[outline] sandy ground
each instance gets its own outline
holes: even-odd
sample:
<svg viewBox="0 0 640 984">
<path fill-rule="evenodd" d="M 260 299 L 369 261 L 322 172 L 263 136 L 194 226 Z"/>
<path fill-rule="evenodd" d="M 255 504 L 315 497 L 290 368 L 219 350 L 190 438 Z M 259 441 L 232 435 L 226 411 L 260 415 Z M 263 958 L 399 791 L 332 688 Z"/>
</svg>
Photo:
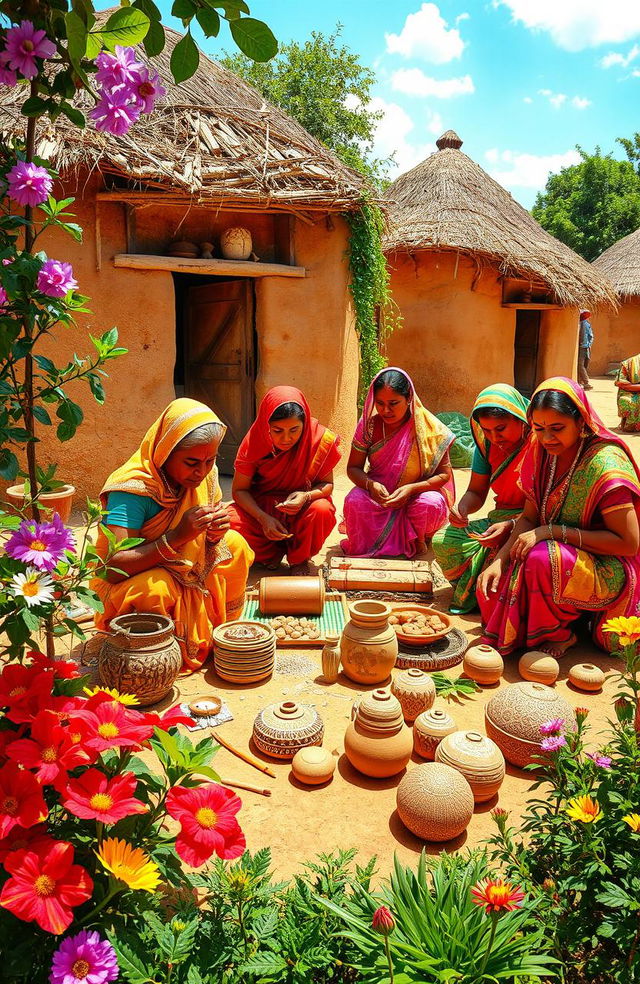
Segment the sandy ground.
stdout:
<svg viewBox="0 0 640 984">
<path fill-rule="evenodd" d="M 339 848 L 358 847 L 361 862 L 376 854 L 381 875 L 389 871 L 395 853 L 404 863 L 413 861 L 424 846 L 430 854 L 479 844 L 495 830 L 489 812 L 497 803 L 510 811 L 514 823 L 525 806 L 532 780 L 528 774 L 510 766 L 498 796 L 477 808 L 466 833 L 446 844 L 424 844 L 405 828 L 396 814 L 396 789 L 404 773 L 385 781 L 369 779 L 352 768 L 344 754 L 343 736 L 349 721 L 352 702 L 363 691 L 341 674 L 336 684 L 326 686 L 321 675 L 320 649 L 309 648 L 302 650 L 285 650 L 304 675 L 282 672 L 257 685 L 238 687 L 220 680 L 210 664 L 200 673 L 179 680 L 176 690 L 161 706 L 214 693 L 222 695 L 235 717 L 219 729 L 228 741 L 270 764 L 277 778 L 268 778 L 221 748 L 213 764 L 223 778 L 270 788 L 273 794 L 269 798 L 247 792 L 240 794 L 244 802 L 239 818 L 251 850 L 270 845 L 277 876 L 290 876 L 307 858 Z M 332 781 L 323 787 L 303 788 L 292 776 L 289 763 L 270 760 L 260 755 L 251 742 L 252 723 L 257 713 L 268 704 L 288 698 L 315 705 L 325 724 L 324 744 L 335 756 L 338 764 Z M 563 657 L 557 689 L 572 705 L 588 707 L 595 748 L 606 725 L 616 688 L 616 661 L 596 650 L 587 638 Z M 460 703 L 445 702 L 459 728 L 484 731 L 484 706 L 498 689 L 519 680 L 516 657 L 509 659 L 501 682 Z M 608 676 L 600 694 L 581 693 L 566 682 L 571 665 L 588 660 L 600 666 Z M 590 396 L 608 427 L 616 428 L 615 389 L 610 379 L 596 379 Z M 472 642 L 480 635 L 479 617 L 455 617 L 453 623 L 464 630 Z M 436 589 L 434 601 L 436 608 L 447 609 L 451 588 Z M 336 552 L 340 537 L 336 530 L 316 562 L 323 563 L 327 551 Z M 467 487 L 468 471 L 455 471 L 458 495 Z M 636 459 L 640 461 L 640 434 L 628 437 Z M 350 484 L 343 479 L 336 488 L 336 499 L 340 505 Z M 266 572 L 255 567 L 250 581 L 255 584 Z M 460 666 L 446 671 L 449 676 L 458 677 Z M 423 761 L 415 755 L 408 769 Z"/>
</svg>

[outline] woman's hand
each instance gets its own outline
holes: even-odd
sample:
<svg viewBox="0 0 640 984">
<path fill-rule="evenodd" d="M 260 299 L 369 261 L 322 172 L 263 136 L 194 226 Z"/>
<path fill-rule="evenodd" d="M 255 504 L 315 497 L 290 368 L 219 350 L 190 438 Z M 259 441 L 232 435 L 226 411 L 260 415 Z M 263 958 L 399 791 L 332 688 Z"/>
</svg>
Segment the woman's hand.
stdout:
<svg viewBox="0 0 640 984">
<path fill-rule="evenodd" d="M 291 535 L 284 525 L 277 519 L 266 514 L 260 520 L 263 531 L 267 539 L 277 541 L 289 538 Z"/>
<path fill-rule="evenodd" d="M 214 516 L 206 532 L 206 538 L 209 543 L 217 543 L 222 540 L 226 533 L 230 528 L 230 521 L 228 512 L 225 506 L 219 504 L 214 510 Z"/>
<path fill-rule="evenodd" d="M 309 498 L 308 493 L 304 491 L 293 492 L 282 502 L 276 504 L 276 508 L 287 515 L 296 515 L 308 504 Z"/>
<path fill-rule="evenodd" d="M 510 557 L 512 561 L 524 561 L 527 556 L 536 544 L 549 538 L 549 533 L 547 527 L 539 527 L 522 533 L 517 538 L 510 549 Z"/>
<path fill-rule="evenodd" d="M 513 530 L 514 526 L 512 521 L 508 520 L 492 524 L 484 533 L 477 533 L 472 531 L 468 534 L 469 538 L 478 541 L 483 547 L 488 547 L 501 545 L 506 540 Z"/>
<path fill-rule="evenodd" d="M 409 485 L 404 485 L 398 487 L 394 492 L 390 493 L 385 503 L 388 508 L 397 509 L 405 505 L 414 494 L 412 487 Z"/>
<path fill-rule="evenodd" d="M 194 506 L 184 513 L 178 525 L 172 533 L 171 544 L 174 548 L 192 541 L 207 529 L 214 518 L 216 511 L 214 507 L 208 506 Z"/>
<path fill-rule="evenodd" d="M 382 506 L 388 505 L 389 497 L 389 492 L 383 484 L 369 480 L 368 485 L 368 491 L 372 499 L 377 503 Z"/>
<path fill-rule="evenodd" d="M 449 511 L 449 521 L 454 527 L 463 528 L 467 526 L 469 521 L 468 518 L 468 513 L 465 512 L 462 507 L 462 503 L 452 505 Z"/>
<path fill-rule="evenodd" d="M 503 563 L 501 559 L 496 558 L 481 571 L 476 583 L 476 589 L 486 598 L 497 591 L 500 580 L 503 574 Z"/>
</svg>

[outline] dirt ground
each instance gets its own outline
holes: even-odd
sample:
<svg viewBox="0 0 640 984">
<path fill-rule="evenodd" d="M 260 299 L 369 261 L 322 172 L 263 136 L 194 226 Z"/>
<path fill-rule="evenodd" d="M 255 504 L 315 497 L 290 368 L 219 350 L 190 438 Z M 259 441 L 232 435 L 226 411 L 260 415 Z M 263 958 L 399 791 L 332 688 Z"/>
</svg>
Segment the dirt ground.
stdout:
<svg viewBox="0 0 640 984">
<path fill-rule="evenodd" d="M 161 706 L 214 693 L 223 696 L 235 718 L 218 729 L 226 740 L 270 764 L 277 777 L 271 780 L 221 747 L 213 764 L 223 778 L 270 788 L 271 797 L 240 791 L 243 805 L 239 818 L 251 851 L 269 844 L 277 877 L 289 877 L 307 858 L 339 848 L 358 847 L 361 864 L 375 853 L 381 875 L 389 871 L 395 853 L 404 863 L 413 861 L 424 846 L 430 854 L 479 844 L 495 830 L 489 814 L 496 804 L 510 811 L 514 823 L 525 807 L 532 779 L 528 774 L 508 765 L 505 780 L 497 797 L 477 807 L 466 834 L 445 844 L 425 844 L 405 829 L 396 812 L 396 789 L 404 773 L 387 780 L 368 779 L 352 768 L 344 754 L 343 736 L 349 722 L 352 703 L 363 691 L 341 674 L 337 683 L 327 686 L 322 677 L 319 647 L 288 651 L 284 666 L 271 679 L 252 686 L 234 686 L 219 679 L 210 664 L 202 672 L 180 679 L 172 695 Z M 322 787 L 303 787 L 292 776 L 289 762 L 278 762 L 261 755 L 251 743 L 252 724 L 257 713 L 268 704 L 288 698 L 314 705 L 325 723 L 324 744 L 338 760 L 333 780 Z M 617 661 L 596 650 L 589 639 L 584 639 L 562 659 L 557 691 L 574 706 L 588 707 L 594 747 L 600 747 L 598 736 L 605 730 L 616 688 Z M 446 705 L 460 729 L 484 730 L 484 706 L 498 689 L 519 680 L 516 657 L 508 658 L 501 682 L 459 703 L 447 700 Z M 606 682 L 601 694 L 577 692 L 567 681 L 570 666 L 581 661 L 594 662 L 606 672 Z M 590 398 L 609 428 L 616 428 L 615 389 L 610 379 L 594 379 Z M 479 616 L 454 617 L 454 624 L 466 632 L 472 644 L 480 634 Z M 451 591 L 448 586 L 435 589 L 434 606 L 446 611 Z M 327 553 L 339 550 L 339 534 L 335 530 L 317 564 L 324 562 Z M 455 476 L 459 496 L 466 488 L 469 472 L 457 469 Z M 336 488 L 337 505 L 341 504 L 350 483 L 343 479 Z M 628 436 L 636 459 L 640 461 L 640 434 Z M 251 583 L 255 583 L 267 572 L 259 568 L 252 570 Z M 449 676 L 458 677 L 460 666 L 446 671 Z M 408 770 L 424 761 L 414 755 Z"/>
</svg>

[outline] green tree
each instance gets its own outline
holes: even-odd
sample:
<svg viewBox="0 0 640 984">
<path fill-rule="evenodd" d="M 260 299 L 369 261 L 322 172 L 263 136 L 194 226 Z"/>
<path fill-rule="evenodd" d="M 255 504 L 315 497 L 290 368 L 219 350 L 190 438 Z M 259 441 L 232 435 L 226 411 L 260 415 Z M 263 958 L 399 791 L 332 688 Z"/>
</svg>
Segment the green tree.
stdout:
<svg viewBox="0 0 640 984">
<path fill-rule="evenodd" d="M 635 132 L 632 138 L 617 138 L 617 141 L 624 149 L 628 159 L 635 167 L 640 176 L 640 132 Z"/>
<path fill-rule="evenodd" d="M 578 164 L 567 167 L 549 177 L 544 192 L 538 194 L 532 213 L 535 219 L 550 233 L 589 261 L 593 260 L 614 243 L 640 226 L 640 179 L 631 162 L 616 160 L 609 154 L 603 156 L 598 146 L 591 155 L 578 147 L 582 160 Z"/>
</svg>

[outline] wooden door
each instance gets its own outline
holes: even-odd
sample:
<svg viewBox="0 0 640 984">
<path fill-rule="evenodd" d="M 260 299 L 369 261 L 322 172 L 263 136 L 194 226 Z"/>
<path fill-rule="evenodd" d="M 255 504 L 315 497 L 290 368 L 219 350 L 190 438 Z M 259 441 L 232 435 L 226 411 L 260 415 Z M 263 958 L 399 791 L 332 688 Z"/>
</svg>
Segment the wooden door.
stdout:
<svg viewBox="0 0 640 984">
<path fill-rule="evenodd" d="M 535 389 L 537 378 L 537 364 L 540 329 L 540 311 L 517 310 L 514 355 L 514 385 L 525 397 L 530 397 Z"/>
<path fill-rule="evenodd" d="M 184 346 L 185 350 L 185 395 L 209 405 L 227 426 L 227 432 L 218 456 L 218 466 L 221 473 L 232 474 L 234 461 L 240 443 L 254 419 L 255 405 L 255 362 L 253 328 L 253 295 L 251 281 L 242 279 L 189 287 L 186 294 Z"/>
</svg>

